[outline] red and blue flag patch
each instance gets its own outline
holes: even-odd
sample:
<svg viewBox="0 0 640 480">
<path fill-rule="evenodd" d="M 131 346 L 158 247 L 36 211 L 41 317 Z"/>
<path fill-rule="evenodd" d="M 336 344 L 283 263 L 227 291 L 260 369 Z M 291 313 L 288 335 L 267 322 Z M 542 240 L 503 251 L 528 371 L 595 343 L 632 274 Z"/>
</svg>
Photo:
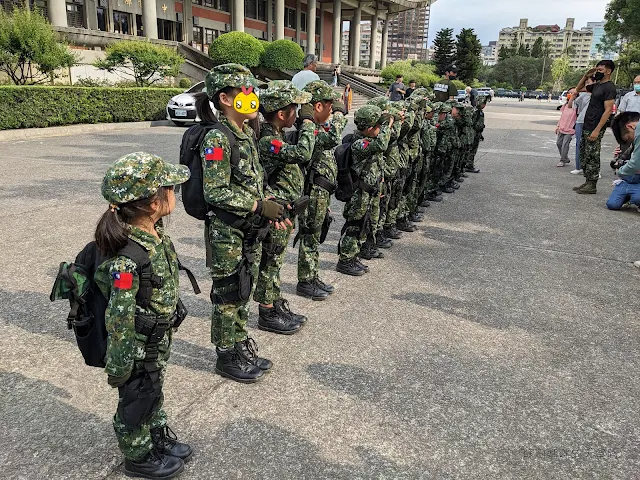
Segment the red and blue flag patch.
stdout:
<svg viewBox="0 0 640 480">
<path fill-rule="evenodd" d="M 279 154 L 280 151 L 283 144 L 282 142 L 274 138 L 271 142 L 270 149 L 271 153 L 275 154 Z"/>
<path fill-rule="evenodd" d="M 113 287 L 123 290 L 127 290 L 132 288 L 133 278 L 133 274 L 126 272 L 113 272 L 112 276 L 114 280 Z"/>
<path fill-rule="evenodd" d="M 223 148 L 219 147 L 208 147 L 206 148 L 205 149 L 205 160 L 208 161 L 222 161 L 224 157 L 224 152 Z"/>
<path fill-rule="evenodd" d="M 363 140 L 363 147 L 361 148 L 366 149 L 368 147 L 370 142 L 367 140 Z"/>
</svg>

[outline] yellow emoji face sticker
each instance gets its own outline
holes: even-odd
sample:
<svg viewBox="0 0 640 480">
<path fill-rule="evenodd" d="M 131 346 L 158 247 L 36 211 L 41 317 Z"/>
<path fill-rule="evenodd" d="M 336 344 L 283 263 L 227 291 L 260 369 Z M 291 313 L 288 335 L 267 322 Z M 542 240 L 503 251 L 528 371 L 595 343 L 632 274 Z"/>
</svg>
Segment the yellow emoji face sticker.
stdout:
<svg viewBox="0 0 640 480">
<path fill-rule="evenodd" d="M 254 92 L 252 87 L 247 87 L 242 86 L 242 92 L 238 93 L 234 100 L 234 109 L 238 112 L 242 114 L 249 114 L 253 113 L 257 111 L 259 107 L 259 101 L 258 96 Z"/>
</svg>

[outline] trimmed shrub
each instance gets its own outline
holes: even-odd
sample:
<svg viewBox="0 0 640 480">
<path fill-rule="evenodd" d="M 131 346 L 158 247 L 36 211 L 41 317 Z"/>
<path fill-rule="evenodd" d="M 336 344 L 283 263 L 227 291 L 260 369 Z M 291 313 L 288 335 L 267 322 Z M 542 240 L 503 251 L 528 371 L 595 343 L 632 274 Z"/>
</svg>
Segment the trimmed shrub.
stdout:
<svg viewBox="0 0 640 480">
<path fill-rule="evenodd" d="M 260 64 L 260 60 L 264 52 L 264 46 L 259 40 L 247 33 L 236 31 L 223 34 L 214 40 L 211 45 L 208 52 L 215 65 L 219 65 L 227 63 L 237 63 L 245 66 L 249 68 L 256 67 Z"/>
<path fill-rule="evenodd" d="M 43 127 L 86 123 L 127 122 L 161 120 L 166 118 L 166 105 L 171 97 L 183 91 L 179 89 L 135 88 L 126 89 L 106 88 L 47 86 L 0 86 L 0 130 L 20 128 Z"/>
<path fill-rule="evenodd" d="M 179 82 L 179 88 L 183 89 L 187 89 L 191 87 L 192 83 L 190 79 L 188 78 L 181 78 Z"/>
<path fill-rule="evenodd" d="M 261 64 L 267 68 L 277 70 L 299 70 L 303 68 L 304 53 L 301 47 L 291 40 L 282 39 L 266 44 L 262 58 Z"/>
</svg>

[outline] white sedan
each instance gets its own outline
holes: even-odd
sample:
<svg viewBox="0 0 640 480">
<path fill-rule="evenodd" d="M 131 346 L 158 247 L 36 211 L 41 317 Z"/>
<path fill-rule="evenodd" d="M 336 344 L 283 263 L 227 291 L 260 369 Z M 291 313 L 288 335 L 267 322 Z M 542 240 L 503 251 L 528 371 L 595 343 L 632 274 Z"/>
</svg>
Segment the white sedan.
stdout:
<svg viewBox="0 0 640 480">
<path fill-rule="evenodd" d="M 183 93 L 175 96 L 170 99 L 166 108 L 167 117 L 166 118 L 178 126 L 183 126 L 187 123 L 193 123 L 200 122 L 200 119 L 197 115 L 195 105 L 195 99 L 194 94 L 200 92 L 205 92 L 206 88 L 204 82 L 199 82 Z M 211 102 L 209 102 L 214 113 L 216 113 L 216 111 Z"/>
</svg>

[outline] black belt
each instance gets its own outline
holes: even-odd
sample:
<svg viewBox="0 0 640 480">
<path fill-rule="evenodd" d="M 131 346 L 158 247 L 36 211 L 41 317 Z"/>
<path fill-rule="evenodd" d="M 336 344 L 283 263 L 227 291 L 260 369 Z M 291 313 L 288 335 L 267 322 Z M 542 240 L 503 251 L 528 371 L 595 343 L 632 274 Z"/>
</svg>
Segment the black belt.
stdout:
<svg viewBox="0 0 640 480">
<path fill-rule="evenodd" d="M 330 193 L 330 195 L 334 193 L 336 189 L 336 185 L 330 181 L 324 176 L 317 173 L 312 174 L 312 184 L 318 186 L 322 188 Z"/>
</svg>

